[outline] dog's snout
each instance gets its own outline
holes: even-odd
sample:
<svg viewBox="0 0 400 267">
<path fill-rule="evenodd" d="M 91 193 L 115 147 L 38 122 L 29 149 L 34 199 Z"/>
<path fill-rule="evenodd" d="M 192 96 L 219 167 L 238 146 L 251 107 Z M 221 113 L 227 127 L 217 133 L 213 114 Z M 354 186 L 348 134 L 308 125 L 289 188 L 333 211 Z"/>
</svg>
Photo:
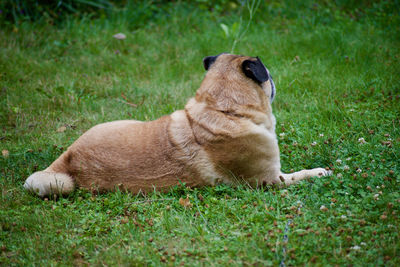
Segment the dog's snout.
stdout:
<svg viewBox="0 0 400 267">
<path fill-rule="evenodd" d="M 269 80 L 271 87 L 271 91 L 270 102 L 272 103 L 274 99 L 276 92 L 275 84 L 274 83 L 271 75 L 269 75 Z"/>
</svg>

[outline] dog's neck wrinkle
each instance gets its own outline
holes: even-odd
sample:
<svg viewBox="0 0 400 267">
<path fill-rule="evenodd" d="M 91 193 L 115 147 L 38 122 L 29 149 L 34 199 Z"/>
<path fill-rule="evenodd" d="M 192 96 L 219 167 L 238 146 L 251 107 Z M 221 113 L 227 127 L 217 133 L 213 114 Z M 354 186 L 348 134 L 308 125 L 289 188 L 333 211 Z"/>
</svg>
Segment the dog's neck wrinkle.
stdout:
<svg viewBox="0 0 400 267">
<path fill-rule="evenodd" d="M 201 145 L 203 144 L 198 140 L 198 139 L 193 129 L 193 123 L 194 123 L 193 119 L 190 115 L 187 109 L 185 107 L 184 111 L 188 120 L 190 129 L 191 129 L 193 137 L 196 143 L 196 144 Z"/>
<path fill-rule="evenodd" d="M 207 88 L 200 88 L 196 95 L 196 100 L 200 102 L 204 102 L 208 105 L 214 107 L 215 109 L 227 111 L 236 109 L 237 106 L 250 106 L 259 107 L 256 109 L 262 109 L 263 103 L 264 101 L 261 100 L 257 92 L 249 90 L 247 92 L 240 89 L 241 88 L 227 87 L 223 85 L 220 86 L 221 83 L 217 83 L 212 85 Z"/>
<path fill-rule="evenodd" d="M 240 118 L 246 117 L 240 114 L 238 114 L 232 111 L 224 110 L 216 110 L 224 114 L 230 116 L 232 116 Z"/>
<path fill-rule="evenodd" d="M 220 112 L 227 116 L 231 117 L 240 118 L 245 118 L 250 120 L 257 125 L 261 124 L 265 124 L 265 121 L 272 121 L 270 114 L 272 114 L 272 110 L 271 105 L 268 101 L 263 101 L 262 105 L 246 104 L 234 103 L 236 102 L 222 103 L 221 105 L 220 101 L 216 101 L 214 97 L 207 92 L 200 95 L 198 93 L 195 98 L 197 102 L 203 103 L 208 107 L 213 110 Z"/>
</svg>

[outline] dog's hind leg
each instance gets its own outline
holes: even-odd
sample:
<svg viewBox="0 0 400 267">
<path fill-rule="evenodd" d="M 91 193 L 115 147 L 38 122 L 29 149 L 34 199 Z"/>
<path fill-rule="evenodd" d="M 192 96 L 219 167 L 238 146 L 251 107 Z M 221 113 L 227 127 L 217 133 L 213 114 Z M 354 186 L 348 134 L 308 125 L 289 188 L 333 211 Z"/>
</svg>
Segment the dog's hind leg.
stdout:
<svg viewBox="0 0 400 267">
<path fill-rule="evenodd" d="M 71 176 L 67 174 L 63 173 L 52 172 L 52 171 L 47 169 L 45 170 L 36 172 L 29 176 L 25 182 L 24 187 L 29 191 L 35 192 L 37 194 L 41 197 L 48 196 L 54 194 L 60 195 L 64 194 L 68 194 L 74 190 L 74 182 Z"/>
<path fill-rule="evenodd" d="M 306 179 L 312 177 L 317 177 L 328 176 L 332 174 L 333 173 L 322 168 L 313 168 L 315 169 L 303 170 L 289 174 L 281 173 L 279 177 L 280 181 L 286 185 L 289 185 L 294 184 L 304 179 Z"/>
</svg>

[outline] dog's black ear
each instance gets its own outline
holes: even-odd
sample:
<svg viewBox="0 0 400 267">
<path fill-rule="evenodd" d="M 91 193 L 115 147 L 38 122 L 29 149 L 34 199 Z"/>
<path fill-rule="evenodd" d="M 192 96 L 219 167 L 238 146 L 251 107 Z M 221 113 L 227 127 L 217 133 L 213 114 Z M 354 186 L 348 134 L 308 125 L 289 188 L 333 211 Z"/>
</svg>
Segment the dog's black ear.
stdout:
<svg viewBox="0 0 400 267">
<path fill-rule="evenodd" d="M 242 69 L 245 75 L 253 80 L 258 83 L 262 83 L 268 81 L 269 77 L 268 73 L 265 67 L 259 58 L 258 59 L 258 56 L 256 61 L 251 60 L 247 60 L 243 61 L 242 65 Z"/>
<path fill-rule="evenodd" d="M 205 70 L 208 70 L 210 67 L 216 60 L 219 55 L 215 56 L 210 56 L 206 57 L 203 59 L 203 63 Z"/>
</svg>

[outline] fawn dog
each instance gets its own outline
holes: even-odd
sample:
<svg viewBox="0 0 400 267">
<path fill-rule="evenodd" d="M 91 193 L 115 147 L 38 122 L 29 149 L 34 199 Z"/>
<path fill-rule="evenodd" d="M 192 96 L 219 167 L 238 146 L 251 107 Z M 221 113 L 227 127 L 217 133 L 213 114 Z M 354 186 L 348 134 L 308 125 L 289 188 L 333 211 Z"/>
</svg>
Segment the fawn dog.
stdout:
<svg viewBox="0 0 400 267">
<path fill-rule="evenodd" d="M 271 104 L 275 95 L 275 85 L 268 71 L 259 58 L 235 55 L 223 53 L 219 55 L 204 58 L 203 63 L 207 72 L 194 98 L 190 99 L 183 110 L 179 110 L 153 121 L 143 122 L 132 120 L 123 120 L 100 124 L 90 129 L 80 137 L 56 160 L 45 170 L 36 172 L 27 178 L 24 187 L 42 197 L 51 194 L 69 194 L 76 186 L 101 191 L 115 190 L 117 187 L 135 193 L 157 190 L 165 191 L 181 182 L 190 187 L 195 187 L 225 183 L 229 184 L 246 183 L 252 186 L 272 184 L 282 184 L 289 185 L 309 177 L 330 175 L 330 171 L 318 168 L 287 174 L 281 172 L 279 148 L 275 132 L 275 118 L 272 113 Z"/>
</svg>

